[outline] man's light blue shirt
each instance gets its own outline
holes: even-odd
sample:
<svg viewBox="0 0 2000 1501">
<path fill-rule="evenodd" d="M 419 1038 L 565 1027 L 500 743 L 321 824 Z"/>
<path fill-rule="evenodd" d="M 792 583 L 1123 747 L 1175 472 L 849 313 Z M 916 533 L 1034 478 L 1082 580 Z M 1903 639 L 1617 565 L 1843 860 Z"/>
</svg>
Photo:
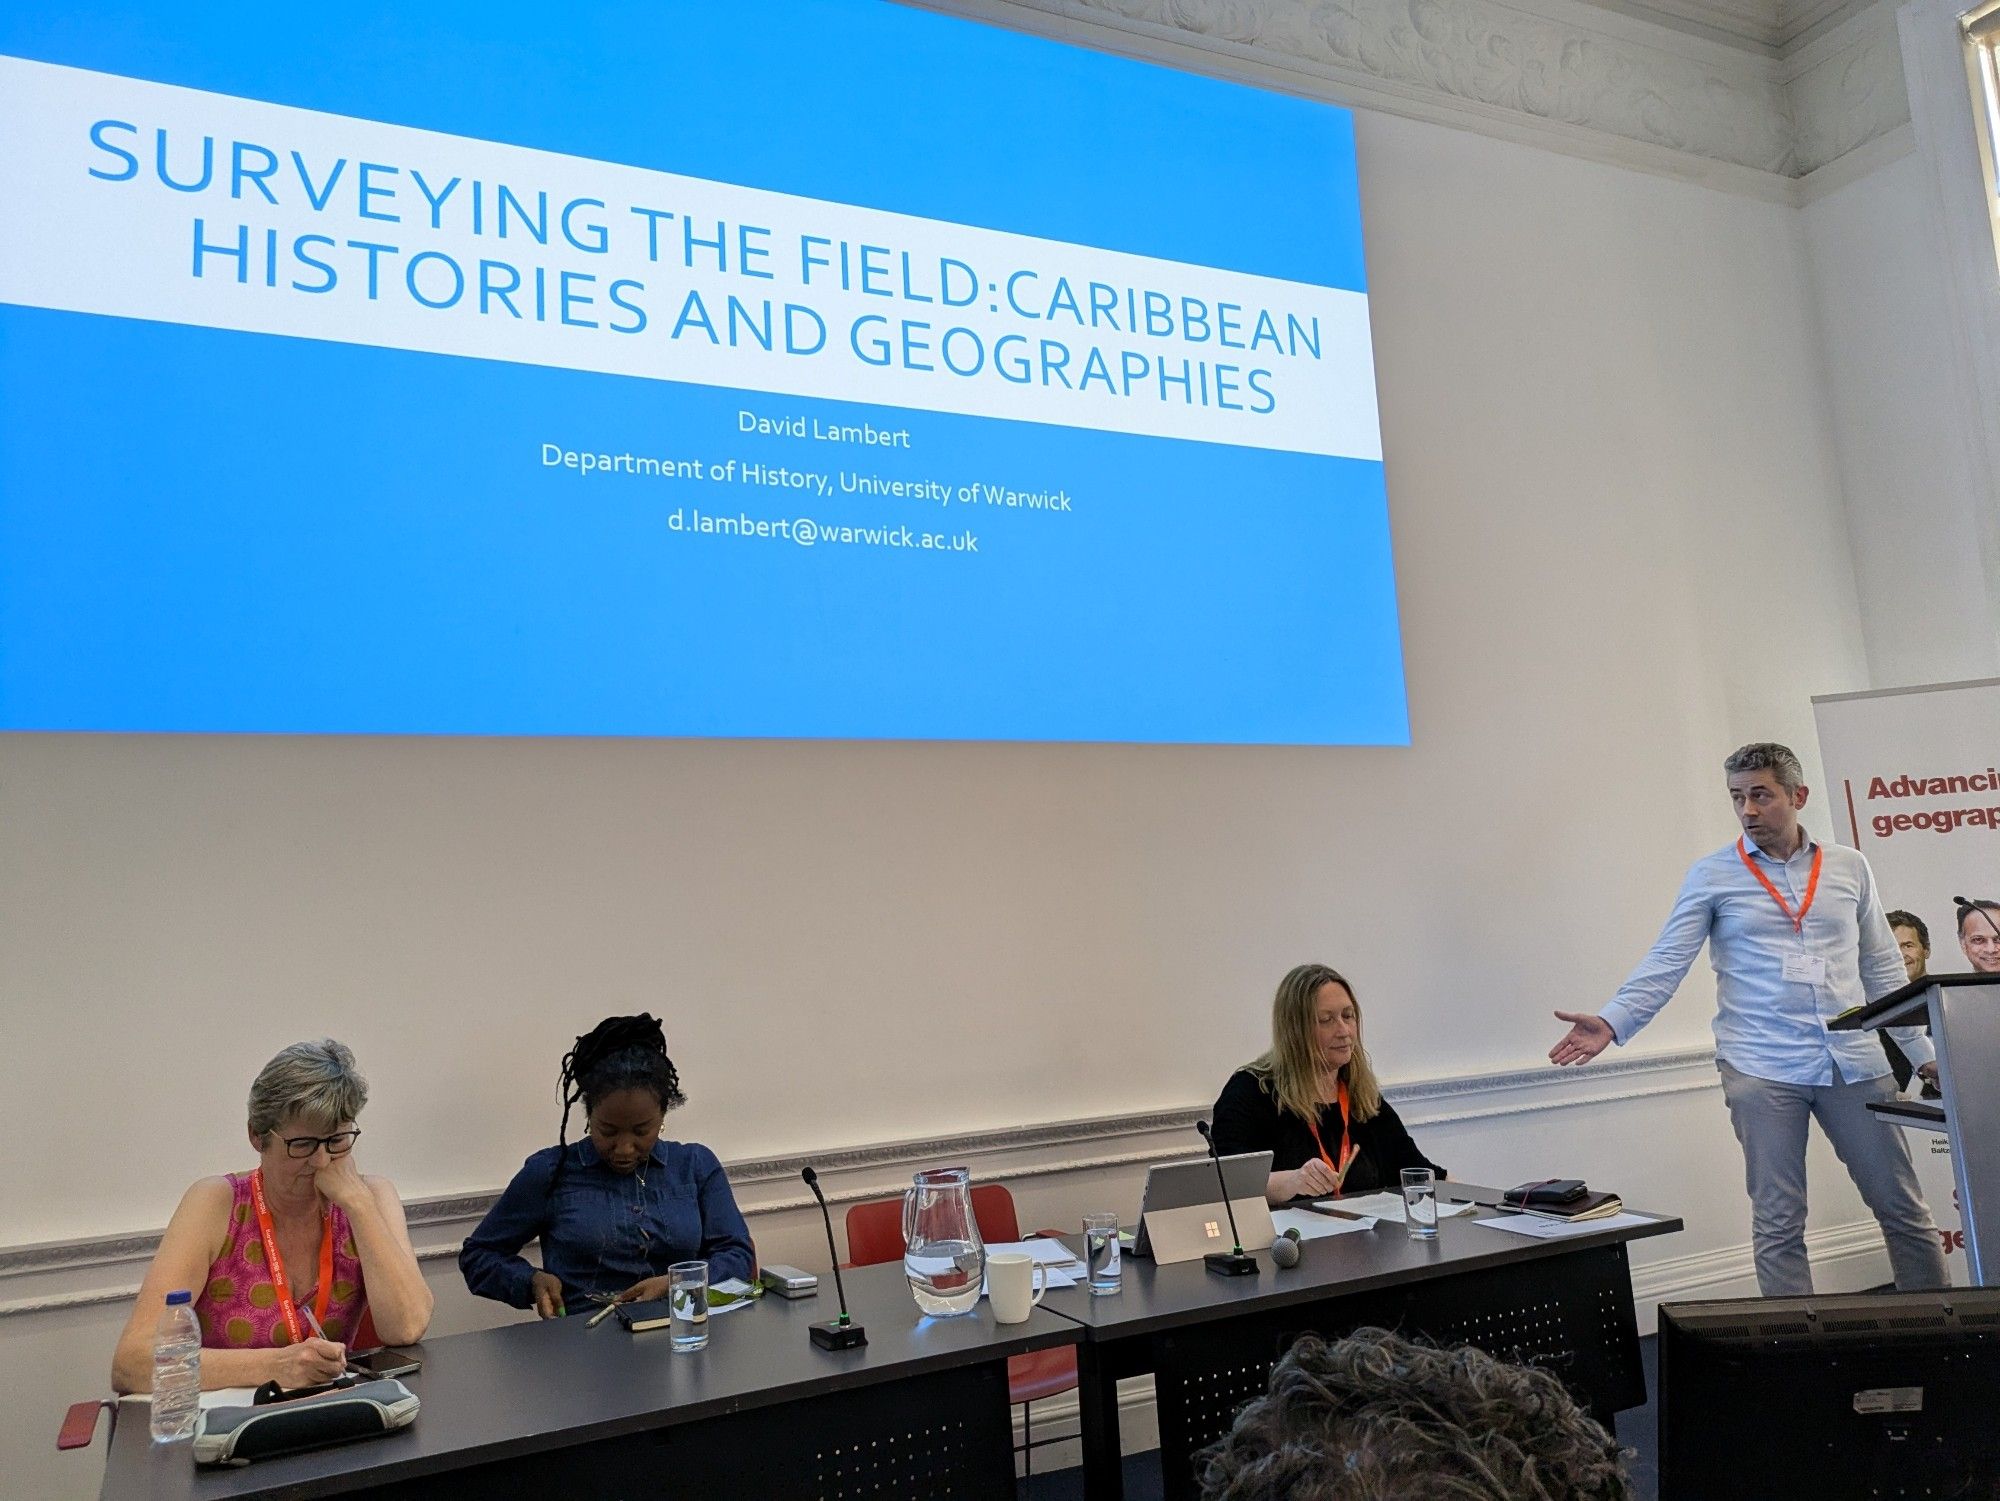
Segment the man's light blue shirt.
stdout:
<svg viewBox="0 0 2000 1501">
<path fill-rule="evenodd" d="M 1825 851 L 1817 893 L 1800 932 L 1743 862 L 1735 842 L 1693 864 L 1658 941 L 1600 1014 L 1622 1046 L 1674 995 L 1706 940 L 1715 974 L 1718 1005 L 1714 1026 L 1718 1057 L 1742 1074 L 1775 1082 L 1817 1086 L 1870 1079 L 1889 1072 L 1885 1054 L 1871 1031 L 1828 1031 L 1828 1021 L 1906 984 L 1906 971 L 1863 854 L 1836 844 L 1821 845 L 1807 836 L 1790 860 L 1776 860 L 1745 839 L 1743 847 L 1796 913 L 1804 899 L 1816 849 Z M 1891 1034 L 1915 1066 L 1933 1061 L 1936 1051 L 1921 1027 L 1893 1028 Z M 1782 972 L 1787 955 L 1819 956 L 1826 963 L 1824 984 L 1785 980 Z"/>
</svg>

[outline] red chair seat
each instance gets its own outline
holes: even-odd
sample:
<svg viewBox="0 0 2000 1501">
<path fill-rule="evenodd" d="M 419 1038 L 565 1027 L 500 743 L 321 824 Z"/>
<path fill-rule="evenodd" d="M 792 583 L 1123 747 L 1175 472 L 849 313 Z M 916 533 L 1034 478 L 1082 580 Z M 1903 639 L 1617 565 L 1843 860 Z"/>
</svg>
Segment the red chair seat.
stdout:
<svg viewBox="0 0 2000 1501">
<path fill-rule="evenodd" d="M 890 1199 L 851 1205 L 845 1218 L 850 1266 L 872 1265 L 901 1258 L 906 1249 L 902 1234 L 902 1200 Z M 1011 1404 L 1035 1402 L 1072 1388 L 1078 1383 L 1077 1360 L 1074 1348 L 1060 1348 L 1011 1357 L 1008 1365 Z M 1012 1242 L 1022 1239 L 1011 1193 L 1004 1185 L 982 1184 L 972 1190 L 973 1211 L 983 1241 Z"/>
<path fill-rule="evenodd" d="M 1032 1352 L 1009 1358 L 1008 1365 L 1010 1403 L 1017 1404 L 1039 1401 L 1070 1389 L 1078 1384 L 1077 1354 L 1073 1346 Z"/>
</svg>

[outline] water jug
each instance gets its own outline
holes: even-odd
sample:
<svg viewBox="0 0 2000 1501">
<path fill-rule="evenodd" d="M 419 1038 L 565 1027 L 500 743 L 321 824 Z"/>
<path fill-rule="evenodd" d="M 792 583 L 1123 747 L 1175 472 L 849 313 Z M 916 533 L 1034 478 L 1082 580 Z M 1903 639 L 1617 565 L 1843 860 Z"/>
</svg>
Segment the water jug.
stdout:
<svg viewBox="0 0 2000 1501">
<path fill-rule="evenodd" d="M 945 1168 L 916 1173 L 912 1187 L 905 1191 L 903 1209 L 906 1272 L 916 1303 L 925 1315 L 945 1317 L 970 1313 L 977 1307 L 984 1277 L 985 1251 L 974 1216 L 967 1168 Z"/>
</svg>

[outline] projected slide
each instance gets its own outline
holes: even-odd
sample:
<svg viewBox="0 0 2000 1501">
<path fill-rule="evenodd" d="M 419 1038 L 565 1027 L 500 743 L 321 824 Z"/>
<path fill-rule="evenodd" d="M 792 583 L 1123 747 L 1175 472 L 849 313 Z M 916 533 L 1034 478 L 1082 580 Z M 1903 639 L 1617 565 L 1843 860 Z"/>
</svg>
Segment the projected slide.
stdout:
<svg viewBox="0 0 2000 1501">
<path fill-rule="evenodd" d="M 85 4 L 0 18 L 0 730 L 707 736 L 1366 744 L 1408 741 L 1350 119 L 1344 112 L 899 6 L 850 0 L 614 7 L 400 6 L 315 13 Z"/>
</svg>

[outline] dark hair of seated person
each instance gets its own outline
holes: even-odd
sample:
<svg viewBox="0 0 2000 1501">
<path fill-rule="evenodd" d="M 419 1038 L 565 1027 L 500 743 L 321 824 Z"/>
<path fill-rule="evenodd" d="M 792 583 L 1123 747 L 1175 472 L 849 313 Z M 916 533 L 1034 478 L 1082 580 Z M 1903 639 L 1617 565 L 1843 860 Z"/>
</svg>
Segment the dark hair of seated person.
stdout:
<svg viewBox="0 0 2000 1501">
<path fill-rule="evenodd" d="M 564 1110 L 559 1127 L 559 1147 L 567 1147 L 567 1128 L 574 1105 L 582 1103 L 588 1116 L 604 1098 L 623 1090 L 640 1089 L 655 1096 L 662 1114 L 686 1103 L 676 1068 L 667 1052 L 663 1024 L 648 1013 L 636 1015 L 609 1017 L 575 1041 L 575 1046 L 562 1060 L 558 1084 Z M 550 1191 L 563 1175 L 564 1154 L 557 1153 Z"/>
<path fill-rule="evenodd" d="M 1204 1501 L 1624 1501 L 1632 1495 L 1617 1442 L 1546 1372 L 1505 1362 L 1474 1348 L 1443 1349 L 1371 1327 L 1332 1343 L 1310 1334 L 1301 1337 L 1275 1366 L 1266 1394 L 1242 1409 L 1229 1435 L 1197 1457 Z"/>
</svg>

